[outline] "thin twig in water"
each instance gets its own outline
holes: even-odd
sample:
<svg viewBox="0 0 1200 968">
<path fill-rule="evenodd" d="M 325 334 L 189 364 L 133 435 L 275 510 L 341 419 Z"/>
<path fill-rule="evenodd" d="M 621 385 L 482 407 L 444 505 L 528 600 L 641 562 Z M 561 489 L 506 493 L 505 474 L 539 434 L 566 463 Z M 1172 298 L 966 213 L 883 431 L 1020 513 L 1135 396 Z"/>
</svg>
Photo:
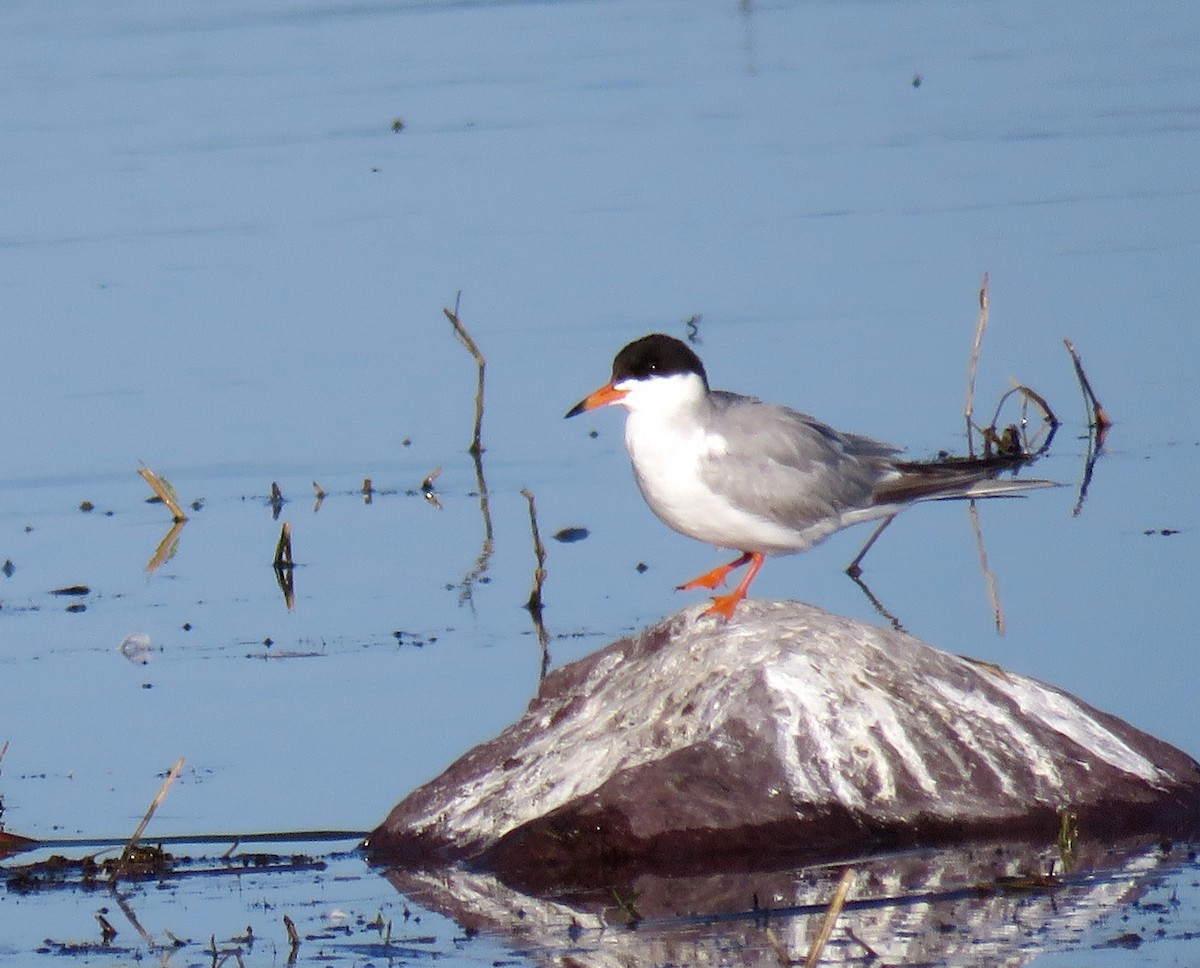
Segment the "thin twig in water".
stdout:
<svg viewBox="0 0 1200 968">
<path fill-rule="evenodd" d="M 9 741 L 6 740 L 0 748 L 0 762 L 1 764 L 9 748 Z"/>
<path fill-rule="evenodd" d="M 528 503 L 535 556 L 537 563 L 535 570 L 534 583 L 528 600 L 525 607 L 534 612 L 540 612 L 543 608 L 542 590 L 546 573 L 544 566 L 546 558 L 545 548 L 541 540 L 537 521 L 534 495 L 527 489 L 522 489 L 521 493 L 526 499 Z"/>
<path fill-rule="evenodd" d="M 283 914 L 283 921 L 287 932 L 290 949 L 293 953 L 297 951 L 300 945 L 301 940 L 293 921 L 288 914 Z"/>
<path fill-rule="evenodd" d="M 180 523 L 189 519 L 176 500 L 171 484 L 147 467 L 143 465 L 137 470 L 156 495 L 171 512 L 175 521 Z"/>
<path fill-rule="evenodd" d="M 828 941 L 835 923 L 844 905 L 855 875 L 855 869 L 848 867 L 844 871 L 831 900 L 824 919 L 818 932 L 812 943 L 805 962 L 806 968 L 815 968 Z"/>
<path fill-rule="evenodd" d="M 472 356 L 477 366 L 478 371 L 473 438 L 468 452 L 474 455 L 482 453 L 483 449 L 481 439 L 486 361 L 475 341 L 462 323 L 458 312 L 461 295 L 461 291 L 457 294 L 454 311 L 444 307 L 443 311 L 453 327 L 456 335 Z"/>
<path fill-rule="evenodd" d="M 129 858 L 137 844 L 142 834 L 167 793 L 171 785 L 181 772 L 185 762 L 185 758 L 181 757 L 171 769 L 157 794 L 123 851 L 120 859 L 111 876 L 111 883 L 115 885 L 124 871 Z"/>
<path fill-rule="evenodd" d="M 968 501 L 968 508 L 976 540 L 980 566 L 987 583 L 989 598 L 993 608 L 994 618 L 997 635 L 1005 635 L 1005 617 L 998 590 L 997 580 L 989 565 L 985 543 L 983 538 L 977 505 L 975 501 Z"/>
<path fill-rule="evenodd" d="M 1111 420 L 1095 394 L 1083 368 L 1081 359 L 1070 339 L 1064 339 L 1063 341 L 1072 359 L 1076 374 L 1085 397 L 1085 401 L 1092 411 L 1092 425 L 1097 431 L 1102 443 L 1103 434 L 1112 424 Z"/>
<path fill-rule="evenodd" d="M 314 480 L 312 484 L 315 494 L 315 500 L 313 508 L 314 513 L 319 510 L 326 496 L 326 493 L 322 487 Z"/>
<path fill-rule="evenodd" d="M 973 421 L 975 384 L 983 335 L 988 323 L 989 303 L 989 282 L 988 273 L 984 272 L 979 297 L 980 309 L 972 352 L 969 370 L 966 405 L 964 411 L 969 455 L 974 457 Z"/>
<path fill-rule="evenodd" d="M 109 945 L 118 934 L 118 932 L 102 913 L 97 913 L 95 917 L 101 928 L 101 944 L 105 946 Z"/>
</svg>

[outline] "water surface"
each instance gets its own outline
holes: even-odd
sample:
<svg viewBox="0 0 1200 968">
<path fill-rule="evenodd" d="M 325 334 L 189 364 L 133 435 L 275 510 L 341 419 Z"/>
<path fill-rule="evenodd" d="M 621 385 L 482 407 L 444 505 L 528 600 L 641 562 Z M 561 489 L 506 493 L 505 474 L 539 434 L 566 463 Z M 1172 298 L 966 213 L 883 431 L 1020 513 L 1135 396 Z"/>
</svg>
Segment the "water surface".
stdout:
<svg viewBox="0 0 1200 968">
<path fill-rule="evenodd" d="M 516 717 L 536 688 L 541 655 L 525 610 L 534 561 L 523 487 L 534 491 L 543 533 L 586 526 L 587 541 L 550 545 L 546 619 L 553 662 L 567 661 L 692 599 L 671 589 L 722 558 L 660 526 L 635 493 L 615 412 L 562 422 L 565 409 L 607 378 L 612 354 L 629 339 L 700 315 L 700 350 L 714 384 L 793 404 L 841 427 L 905 444 L 917 457 L 960 447 L 965 378 L 983 271 L 993 298 L 977 392 L 985 411 L 1015 377 L 1047 395 L 1066 423 L 1040 472 L 1068 486 L 980 508 L 988 559 L 1004 602 L 1007 634 L 998 637 L 967 510 L 957 505 L 919 508 L 899 519 L 866 562 L 872 589 L 911 631 L 936 645 L 1041 677 L 1196 755 L 1194 613 L 1197 448 L 1195 392 L 1200 95 L 1194 64 L 1200 18 L 1186 3 L 1146 11 L 1004 3 L 270 3 L 212 4 L 193 9 L 129 0 L 115 5 L 12 3 L 1 13 L 0 300 L 6 322 L 0 476 L 0 607 L 4 824 L 29 836 L 117 836 L 132 831 L 169 764 L 185 755 L 188 767 L 153 822 L 154 833 L 372 827 L 403 794 Z M 769 562 L 754 590 L 881 621 L 841 570 L 866 535 L 851 532 L 801 557 Z M 92 936 L 92 906 L 9 897 L 3 950 L 26 956 L 44 936 Z M 1079 515 L 1075 514 L 1087 419 L 1061 338 L 1073 338 L 1116 425 Z M 441 313 L 462 291 L 461 315 L 488 357 L 484 465 L 490 525 L 469 455 L 475 368 Z M 169 478 L 193 511 L 167 564 L 145 571 L 171 523 L 135 472 L 142 461 Z M 294 532 L 296 607 L 288 612 L 270 567 L 282 520 Z M 368 907 L 404 903 L 382 879 L 357 874 Z M 144 666 L 116 649 L 133 632 L 155 644 Z M 258 910 L 251 894 L 236 892 L 231 933 Z M 436 467 L 440 511 L 417 492 Z M 288 500 L 276 521 L 267 500 L 275 480 Z M 48 594 L 75 583 L 91 588 L 81 600 Z M 314 512 L 313 480 L 330 494 Z"/>
</svg>

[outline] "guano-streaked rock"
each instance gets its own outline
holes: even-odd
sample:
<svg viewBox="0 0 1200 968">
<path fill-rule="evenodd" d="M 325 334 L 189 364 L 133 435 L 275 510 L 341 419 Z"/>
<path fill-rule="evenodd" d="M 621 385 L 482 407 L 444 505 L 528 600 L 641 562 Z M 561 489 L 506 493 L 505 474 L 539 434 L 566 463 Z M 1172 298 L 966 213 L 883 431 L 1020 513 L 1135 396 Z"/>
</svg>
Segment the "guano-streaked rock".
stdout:
<svg viewBox="0 0 1200 968">
<path fill-rule="evenodd" d="M 1112 834 L 1194 823 L 1200 812 L 1200 764 L 1182 752 L 1045 683 L 938 650 L 908 635 L 843 618 L 800 603 L 750 601 L 728 625 L 699 615 L 698 605 L 551 673 L 523 717 L 399 803 L 366 843 L 375 860 L 424 864 L 459 861 L 502 872 L 570 872 L 578 878 L 623 865 L 692 871 L 773 861 L 785 856 L 832 856 L 890 845 L 944 842 L 1000 833 L 1055 837 L 1060 807 L 1069 807 L 1087 832 Z"/>
</svg>

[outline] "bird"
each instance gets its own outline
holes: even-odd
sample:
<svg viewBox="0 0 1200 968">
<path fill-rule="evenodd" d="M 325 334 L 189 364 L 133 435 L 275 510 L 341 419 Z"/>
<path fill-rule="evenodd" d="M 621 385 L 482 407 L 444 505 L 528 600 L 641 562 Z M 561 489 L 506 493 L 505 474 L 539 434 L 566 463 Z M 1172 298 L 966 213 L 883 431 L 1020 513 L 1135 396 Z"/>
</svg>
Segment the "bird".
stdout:
<svg viewBox="0 0 1200 968">
<path fill-rule="evenodd" d="M 733 592 L 715 595 L 706 613 L 729 621 L 767 558 L 805 551 L 842 529 L 871 520 L 882 522 L 848 570 L 852 574 L 875 538 L 900 511 L 922 500 L 992 498 L 1056 482 L 997 478 L 1000 473 L 1024 461 L 991 457 L 901 461 L 900 448 L 864 435 L 843 432 L 792 408 L 737 393 L 710 388 L 704 364 L 687 343 L 665 334 L 655 332 L 627 344 L 614 357 L 611 379 L 566 412 L 567 419 L 606 405 L 626 408 L 625 441 L 636 482 L 647 504 L 664 524 L 687 537 L 739 553 L 739 557 L 677 587 L 719 589 L 733 570 L 749 565 Z"/>
</svg>

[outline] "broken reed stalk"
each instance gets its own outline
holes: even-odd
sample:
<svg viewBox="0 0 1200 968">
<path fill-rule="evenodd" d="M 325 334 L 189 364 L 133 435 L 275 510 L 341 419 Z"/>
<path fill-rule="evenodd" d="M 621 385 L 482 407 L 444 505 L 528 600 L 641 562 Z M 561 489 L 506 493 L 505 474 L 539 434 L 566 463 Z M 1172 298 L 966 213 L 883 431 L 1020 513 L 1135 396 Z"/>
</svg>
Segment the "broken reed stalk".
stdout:
<svg viewBox="0 0 1200 968">
<path fill-rule="evenodd" d="M 805 968 L 815 968 L 828 941 L 836 921 L 844 905 L 855 874 L 854 868 L 849 867 L 844 870 L 827 909 L 825 916 L 817 935 L 813 941 L 805 961 Z"/>
<path fill-rule="evenodd" d="M 989 307 L 989 280 L 988 273 L 984 272 L 979 297 L 980 309 L 970 363 L 968 379 L 967 396 L 964 413 L 967 435 L 969 456 L 974 456 L 973 425 L 974 397 L 977 372 L 983 335 L 988 323 Z"/>
<path fill-rule="evenodd" d="M 540 537 L 536 514 L 535 499 L 533 493 L 523 488 L 520 493 L 525 497 L 528 503 L 535 556 L 537 563 L 534 576 L 534 582 L 529 599 L 525 607 L 536 615 L 541 613 L 543 605 L 542 591 L 546 574 L 545 566 L 546 552 L 545 547 Z"/>
<path fill-rule="evenodd" d="M 8 751 L 9 747 L 9 741 L 6 740 L 0 748 L 0 763 L 2 763 L 4 758 Z"/>
<path fill-rule="evenodd" d="M 111 884 L 115 885 L 124 871 L 128 860 L 148 824 L 167 793 L 171 785 L 181 772 L 185 762 L 185 758 L 181 757 L 172 768 L 163 783 L 158 793 L 150 805 L 145 815 L 122 852 L 121 858 L 115 867 L 111 876 Z"/>
<path fill-rule="evenodd" d="M 468 350 L 476 363 L 478 371 L 473 438 L 468 452 L 475 456 L 482 453 L 481 435 L 486 361 L 475 341 L 462 323 L 458 313 L 459 302 L 461 297 L 461 290 L 456 297 L 454 311 L 444 307 L 443 312 L 452 325 L 459 340 Z"/>
<path fill-rule="evenodd" d="M 137 471 L 151 488 L 155 494 L 172 513 L 174 521 L 178 523 L 187 521 L 188 517 L 177 502 L 170 484 L 150 469 L 143 465 Z"/>
<path fill-rule="evenodd" d="M 1063 342 L 1071 357 L 1077 377 L 1084 395 L 1086 404 L 1090 407 L 1093 419 L 1092 426 L 1096 428 L 1098 434 L 1103 434 L 1112 424 L 1111 420 L 1095 394 L 1083 368 L 1082 361 L 1071 340 L 1064 338 Z"/>
</svg>

